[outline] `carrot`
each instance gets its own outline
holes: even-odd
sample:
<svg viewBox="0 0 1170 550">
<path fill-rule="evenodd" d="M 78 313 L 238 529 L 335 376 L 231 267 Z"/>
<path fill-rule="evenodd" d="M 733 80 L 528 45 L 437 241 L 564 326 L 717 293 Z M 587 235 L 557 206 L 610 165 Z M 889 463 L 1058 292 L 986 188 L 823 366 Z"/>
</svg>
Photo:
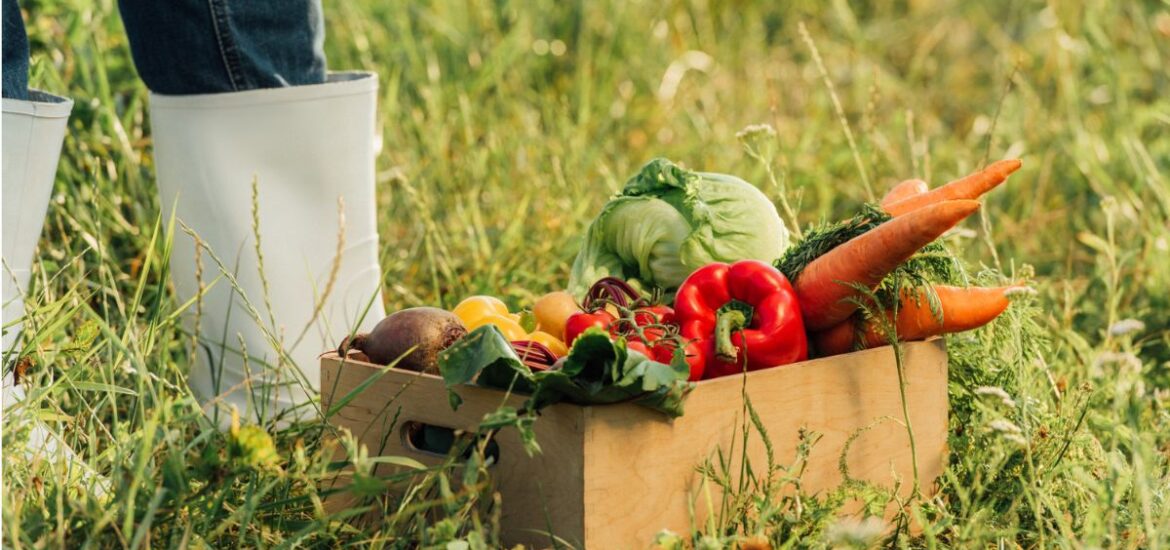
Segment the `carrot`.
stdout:
<svg viewBox="0 0 1170 550">
<path fill-rule="evenodd" d="M 824 357 L 848 353 L 854 350 L 855 330 L 856 322 L 852 318 L 823 331 L 812 333 L 812 341 L 819 356 Z"/>
<path fill-rule="evenodd" d="M 913 195 L 898 201 L 887 204 L 883 201 L 882 207 L 893 216 L 901 216 L 925 206 L 943 201 L 963 199 L 976 199 L 1006 180 L 1008 176 L 1020 168 L 1022 162 L 1016 159 L 998 161 L 982 170 L 944 185 L 936 189 L 921 194 Z"/>
<path fill-rule="evenodd" d="M 933 336 L 971 330 L 982 326 L 992 321 L 1008 307 L 1009 302 L 1005 292 L 1016 287 L 972 288 L 937 285 L 933 287 L 941 306 L 941 318 L 934 316 L 927 296 L 922 291 L 912 294 L 906 292 L 900 302 L 894 322 L 894 328 L 899 340 L 918 340 Z M 872 323 L 866 327 L 865 348 L 887 344 L 887 339 L 878 326 Z M 895 315 L 891 310 L 887 315 Z"/>
<path fill-rule="evenodd" d="M 903 181 L 892 188 L 881 200 L 880 205 L 884 208 L 891 204 L 895 203 L 907 198 L 925 193 L 929 190 L 929 186 L 925 181 L 918 179 L 912 179 Z"/>
<path fill-rule="evenodd" d="M 848 299 L 864 295 L 854 285 L 860 285 L 872 290 L 888 274 L 918 251 L 978 209 L 979 202 L 971 200 L 942 201 L 925 207 L 901 217 L 892 219 L 836 247 L 809 263 L 795 280 L 795 287 L 806 327 L 809 331 L 823 330 L 846 320 L 858 307 Z"/>
<path fill-rule="evenodd" d="M 890 311 L 885 314 L 894 319 L 893 326 L 899 341 L 920 340 L 934 336 L 971 330 L 987 324 L 1000 315 L 1009 305 L 1006 291 L 1018 287 L 970 288 L 937 285 L 933 287 L 941 306 L 941 317 L 936 317 L 924 292 L 904 293 L 897 312 Z M 853 350 L 856 333 L 854 320 L 849 320 L 814 335 L 814 341 L 820 354 L 824 356 L 845 353 Z M 879 347 L 888 343 L 888 339 L 879 325 L 871 320 L 864 327 L 863 348 Z"/>
</svg>

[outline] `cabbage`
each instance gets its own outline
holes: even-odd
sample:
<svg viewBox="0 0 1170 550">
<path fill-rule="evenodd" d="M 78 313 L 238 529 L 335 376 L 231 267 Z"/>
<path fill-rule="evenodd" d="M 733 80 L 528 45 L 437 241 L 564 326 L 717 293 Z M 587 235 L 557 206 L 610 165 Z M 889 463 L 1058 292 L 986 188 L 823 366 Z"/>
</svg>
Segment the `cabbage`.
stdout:
<svg viewBox="0 0 1170 550">
<path fill-rule="evenodd" d="M 685 170 L 666 159 L 655 159 L 646 164 L 603 209 L 589 227 L 582 247 L 573 265 L 568 291 L 582 297 L 591 284 L 602 277 L 615 276 L 647 288 L 674 289 L 693 271 L 709 263 L 756 259 L 771 263 L 778 259 L 788 246 L 788 232 L 771 201 L 754 186 L 734 176 Z"/>
</svg>

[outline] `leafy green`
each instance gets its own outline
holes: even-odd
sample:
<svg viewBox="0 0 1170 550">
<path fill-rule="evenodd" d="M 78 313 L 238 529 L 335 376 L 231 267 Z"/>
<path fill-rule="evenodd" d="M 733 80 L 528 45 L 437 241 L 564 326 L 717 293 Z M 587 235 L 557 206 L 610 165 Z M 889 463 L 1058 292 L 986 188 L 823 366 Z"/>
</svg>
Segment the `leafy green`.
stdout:
<svg viewBox="0 0 1170 550">
<path fill-rule="evenodd" d="M 607 333 L 597 328 L 591 328 L 578 338 L 560 369 L 542 372 L 535 375 L 541 385 L 534 397 L 539 407 L 560 400 L 584 405 L 632 402 L 661 411 L 673 417 L 683 415 L 683 401 L 694 385 L 687 381 L 690 373 L 684 358 L 677 354 L 669 366 L 652 360 L 639 353 L 626 348 L 624 340 L 612 341 Z"/>
<path fill-rule="evenodd" d="M 607 276 L 616 276 L 648 288 L 675 289 L 694 270 L 709 263 L 753 259 L 769 262 L 778 259 L 788 245 L 788 232 L 770 200 L 754 186 L 734 176 L 685 170 L 667 159 L 653 159 L 627 182 L 621 193 L 608 202 L 590 226 L 572 269 L 569 291 L 580 297 L 594 281 Z"/>
<path fill-rule="evenodd" d="M 494 326 L 486 325 L 478 328 L 439 355 L 439 368 L 448 388 L 452 407 L 457 408 L 461 401 L 455 389 L 460 385 L 470 383 L 528 394 L 524 409 L 536 410 L 558 402 L 592 405 L 632 402 L 660 411 L 672 417 L 683 415 L 683 401 L 694 385 L 688 381 L 689 369 L 683 356 L 677 352 L 670 365 L 654 361 L 637 352 L 626 348 L 624 340 L 612 341 L 606 332 L 594 327 L 579 336 L 569 354 L 556 369 L 533 372 L 522 363 L 504 336 Z"/>
<path fill-rule="evenodd" d="M 492 325 L 485 325 L 476 329 L 441 352 L 439 356 L 439 366 L 440 372 L 449 390 L 449 398 L 452 408 L 457 408 L 463 401 L 451 388 L 476 381 L 480 385 L 514 390 L 529 394 L 535 389 L 531 382 L 531 372 L 521 361 L 509 342 L 497 328 Z"/>
</svg>

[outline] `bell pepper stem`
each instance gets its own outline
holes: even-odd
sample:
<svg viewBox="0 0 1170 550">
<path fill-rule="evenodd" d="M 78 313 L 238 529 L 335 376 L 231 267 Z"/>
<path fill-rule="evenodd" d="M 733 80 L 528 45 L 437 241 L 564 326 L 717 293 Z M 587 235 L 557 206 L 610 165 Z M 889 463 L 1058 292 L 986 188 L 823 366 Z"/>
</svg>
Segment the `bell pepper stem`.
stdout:
<svg viewBox="0 0 1170 550">
<path fill-rule="evenodd" d="M 749 320 L 746 313 L 738 307 L 724 307 L 717 313 L 715 331 L 715 349 L 718 359 L 728 362 L 735 362 L 738 358 L 738 350 L 731 340 L 731 334 L 747 326 Z"/>
</svg>

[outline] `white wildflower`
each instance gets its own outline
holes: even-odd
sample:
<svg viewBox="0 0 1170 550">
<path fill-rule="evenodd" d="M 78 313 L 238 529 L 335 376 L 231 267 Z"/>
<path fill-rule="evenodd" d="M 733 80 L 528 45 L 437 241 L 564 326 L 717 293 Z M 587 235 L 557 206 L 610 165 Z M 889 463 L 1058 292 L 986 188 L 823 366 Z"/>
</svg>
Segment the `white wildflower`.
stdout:
<svg viewBox="0 0 1170 550">
<path fill-rule="evenodd" d="M 1037 290 L 1028 286 L 1015 286 L 1005 291 L 1004 295 L 1010 299 L 1015 297 L 1034 296 L 1038 294 Z"/>
<path fill-rule="evenodd" d="M 703 537 L 694 545 L 695 550 L 724 550 L 725 546 L 721 540 L 716 537 L 709 535 Z"/>
<path fill-rule="evenodd" d="M 1118 337 L 1137 332 L 1141 332 L 1145 330 L 1145 323 L 1137 319 L 1130 318 L 1119 321 L 1109 327 L 1109 331 L 1112 336 Z"/>
<path fill-rule="evenodd" d="M 1092 366 L 1095 372 L 1101 372 L 1103 368 L 1108 365 L 1118 365 L 1121 371 L 1132 373 L 1140 373 L 1142 369 L 1142 365 L 1141 361 L 1137 356 L 1130 352 L 1116 352 L 1108 351 L 1102 353 L 1095 358 Z"/>
<path fill-rule="evenodd" d="M 1095 357 L 1090 367 L 1090 372 L 1092 376 L 1103 379 L 1112 386 L 1119 396 L 1128 395 L 1140 396 L 1146 394 L 1146 387 L 1142 373 L 1143 367 L 1141 360 L 1134 354 L 1130 352 L 1118 352 L 1106 351 Z"/>
<path fill-rule="evenodd" d="M 1100 203 L 1101 208 L 1107 212 L 1113 210 L 1117 208 L 1118 204 L 1117 200 L 1114 196 L 1110 195 L 1106 195 L 1101 198 Z"/>
<path fill-rule="evenodd" d="M 684 539 L 676 533 L 668 529 L 664 529 L 655 536 L 654 545 L 663 550 L 681 550 L 685 548 Z"/>
<path fill-rule="evenodd" d="M 974 230 L 963 227 L 957 227 L 948 231 L 946 234 L 949 237 L 972 239 L 977 237 L 978 233 Z"/>
<path fill-rule="evenodd" d="M 754 124 L 747 126 L 735 134 L 738 140 L 757 139 L 763 137 L 773 137 L 777 136 L 776 130 L 769 124 Z"/>
<path fill-rule="evenodd" d="M 998 419 L 988 423 L 988 428 L 999 435 L 1004 439 L 1022 446 L 1027 444 L 1027 440 L 1022 436 L 1022 431 L 1017 425 L 1010 421 L 1005 419 Z"/>
<path fill-rule="evenodd" d="M 1003 405 L 1009 408 L 1016 408 L 1016 402 L 1006 391 L 999 387 L 987 386 L 981 386 L 975 390 L 976 395 L 985 396 L 993 396 L 999 399 Z"/>
<path fill-rule="evenodd" d="M 1017 425 L 1010 421 L 1005 419 L 998 419 L 989 423 L 988 427 L 993 431 L 1004 433 L 1022 434 L 1022 430 Z"/>
<path fill-rule="evenodd" d="M 860 520 L 855 518 L 842 518 L 828 528 L 826 536 L 833 547 L 845 547 L 866 548 L 872 546 L 887 531 L 887 524 L 880 518 L 871 516 Z"/>
</svg>

